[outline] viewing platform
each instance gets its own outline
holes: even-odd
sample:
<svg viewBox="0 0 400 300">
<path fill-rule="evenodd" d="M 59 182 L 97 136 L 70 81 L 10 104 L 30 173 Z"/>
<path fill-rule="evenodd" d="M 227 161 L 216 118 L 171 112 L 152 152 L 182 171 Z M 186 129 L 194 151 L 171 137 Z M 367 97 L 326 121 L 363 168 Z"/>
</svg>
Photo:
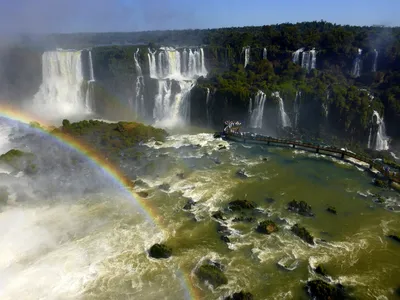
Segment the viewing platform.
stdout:
<svg viewBox="0 0 400 300">
<path fill-rule="evenodd" d="M 299 149 L 332 156 L 343 159 L 347 158 L 351 158 L 368 164 L 370 170 L 374 169 L 378 171 L 391 182 L 394 182 L 400 185 L 400 174 L 399 170 L 393 171 L 387 166 L 365 155 L 355 153 L 346 149 L 338 148 L 333 146 L 310 143 L 297 140 L 281 139 L 248 132 L 240 132 L 240 126 L 234 130 L 224 130 L 220 135 L 221 139 L 250 144 L 258 144 L 270 146 L 283 146 L 295 149 Z"/>
</svg>

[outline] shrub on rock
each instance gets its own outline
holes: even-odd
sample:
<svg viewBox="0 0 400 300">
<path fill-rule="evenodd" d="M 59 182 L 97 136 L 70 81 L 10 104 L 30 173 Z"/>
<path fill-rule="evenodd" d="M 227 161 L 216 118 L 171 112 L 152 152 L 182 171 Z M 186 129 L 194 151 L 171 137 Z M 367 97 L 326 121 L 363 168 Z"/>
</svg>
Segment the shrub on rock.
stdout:
<svg viewBox="0 0 400 300">
<path fill-rule="evenodd" d="M 255 208 L 254 204 L 247 200 L 233 200 L 235 201 L 231 201 L 228 205 L 229 209 L 233 211 L 236 211 L 244 209 L 253 209 Z"/>
<path fill-rule="evenodd" d="M 201 266 L 197 270 L 196 274 L 200 280 L 201 279 L 203 281 L 207 281 L 212 285 L 215 287 L 228 283 L 228 280 L 224 273 L 221 270 L 221 269 L 214 265 L 209 264 L 205 264 Z"/>
<path fill-rule="evenodd" d="M 268 220 L 260 222 L 256 229 L 257 232 L 265 234 L 270 234 L 274 232 L 278 231 L 278 226 L 271 220 Z"/>
<path fill-rule="evenodd" d="M 308 232 L 306 228 L 302 227 L 301 227 L 297 224 L 295 224 L 291 229 L 292 232 L 299 237 L 309 244 L 314 245 L 314 239 L 312 235 Z"/>
<path fill-rule="evenodd" d="M 310 205 L 308 205 L 305 201 L 301 201 L 299 202 L 295 200 L 292 200 L 292 201 L 288 203 L 288 210 L 299 214 L 304 216 L 308 216 L 310 217 L 314 216 L 314 214 Z"/>
</svg>

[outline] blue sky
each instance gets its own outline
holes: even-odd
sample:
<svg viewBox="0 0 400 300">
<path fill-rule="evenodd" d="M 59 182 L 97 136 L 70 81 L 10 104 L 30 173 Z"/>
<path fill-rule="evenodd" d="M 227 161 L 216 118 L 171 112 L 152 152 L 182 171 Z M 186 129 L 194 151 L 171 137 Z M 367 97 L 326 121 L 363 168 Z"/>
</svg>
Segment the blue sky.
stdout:
<svg viewBox="0 0 400 300">
<path fill-rule="evenodd" d="M 206 28 L 273 24 L 285 22 L 296 22 L 318 20 L 322 19 L 339 24 L 400 26 L 400 0 L 263 0 L 0 0 L 0 33 L 39 32 L 75 32 L 134 31 L 164 29 Z"/>
</svg>

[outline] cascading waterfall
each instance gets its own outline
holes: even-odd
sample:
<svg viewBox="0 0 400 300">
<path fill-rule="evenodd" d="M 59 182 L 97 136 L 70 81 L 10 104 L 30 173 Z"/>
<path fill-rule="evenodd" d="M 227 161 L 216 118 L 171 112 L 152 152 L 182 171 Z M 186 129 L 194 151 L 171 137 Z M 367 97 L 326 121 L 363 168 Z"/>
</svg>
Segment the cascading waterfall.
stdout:
<svg viewBox="0 0 400 300">
<path fill-rule="evenodd" d="M 207 123 L 210 127 L 211 123 L 211 118 L 209 110 L 210 106 L 209 102 L 210 94 L 210 89 L 208 88 L 205 90 L 207 91 L 206 94 L 206 111 Z"/>
<path fill-rule="evenodd" d="M 266 60 L 267 58 L 267 49 L 265 48 L 263 48 L 263 59 Z"/>
<path fill-rule="evenodd" d="M 354 61 L 352 71 L 351 73 L 353 77 L 360 77 L 361 69 L 361 61 L 362 63 L 361 57 L 362 53 L 362 49 L 358 49 L 358 54 Z"/>
<path fill-rule="evenodd" d="M 250 46 L 246 46 L 248 47 L 243 47 L 242 54 L 244 51 L 244 67 L 245 69 L 248 64 L 250 60 Z"/>
<path fill-rule="evenodd" d="M 42 115 L 45 110 L 48 110 L 48 114 L 54 116 L 58 115 L 62 116 L 84 114 L 91 112 L 86 94 L 82 87 L 85 81 L 83 73 L 82 62 L 82 51 L 49 51 L 42 54 L 42 83 L 38 91 L 35 95 L 33 101 L 34 109 L 38 109 Z M 90 77 L 94 79 L 94 75 L 90 70 Z M 90 98 L 90 94 L 87 97 Z M 91 56 L 90 54 L 89 61 Z"/>
<path fill-rule="evenodd" d="M 279 109 L 281 119 L 281 123 L 282 127 L 291 127 L 291 122 L 286 112 L 285 112 L 283 99 L 281 97 L 279 91 L 272 93 L 272 96 L 276 97 L 278 99 Z"/>
<path fill-rule="evenodd" d="M 174 125 L 180 121 L 189 121 L 190 117 L 190 104 L 189 99 L 190 91 L 194 85 L 198 77 L 203 76 L 207 76 L 207 71 L 205 66 L 204 53 L 203 48 L 195 49 L 183 49 L 181 53 L 178 49 L 167 47 L 163 47 L 153 52 L 149 50 L 148 56 L 149 62 L 150 77 L 158 80 L 158 92 L 155 99 L 155 103 L 153 111 L 153 117 L 157 123 L 162 123 L 166 125 Z M 173 92 L 172 90 L 175 81 L 179 87 L 179 92 Z"/>
<path fill-rule="evenodd" d="M 323 102 L 322 105 L 323 110 L 324 110 L 326 120 L 328 118 L 329 112 L 328 106 L 330 95 L 330 91 L 328 90 L 327 89 L 326 102 Z"/>
<path fill-rule="evenodd" d="M 251 98 L 249 104 L 250 123 L 250 127 L 253 128 L 262 128 L 263 118 L 264 109 L 266 98 L 266 94 L 259 90 L 255 96 L 253 104 Z"/>
<path fill-rule="evenodd" d="M 141 67 L 139 61 L 139 47 L 136 52 L 134 54 L 134 60 L 136 73 L 135 94 L 134 109 L 136 113 L 142 117 L 146 117 L 146 111 L 144 101 L 144 90 L 145 86 L 144 79 Z"/>
<path fill-rule="evenodd" d="M 299 63 L 300 53 L 302 53 L 304 50 L 304 48 L 301 48 L 297 50 L 293 53 L 292 58 L 293 63 L 297 64 Z"/>
<path fill-rule="evenodd" d="M 388 150 L 389 148 L 389 138 L 386 134 L 386 130 L 385 125 L 383 118 L 384 117 L 381 118 L 378 112 L 374 110 L 373 113 L 372 120 L 373 122 L 375 117 L 376 119 L 376 125 L 378 125 L 378 128 L 375 139 L 375 150 L 381 151 L 384 150 Z"/>
<path fill-rule="evenodd" d="M 372 133 L 372 127 L 370 127 L 368 141 L 368 145 L 367 146 L 369 150 L 371 147 Z"/>
<path fill-rule="evenodd" d="M 93 67 L 92 54 L 91 50 L 88 51 L 89 67 L 89 77 L 90 75 L 89 81 L 94 82 L 95 80 L 94 71 Z"/>
<path fill-rule="evenodd" d="M 95 81 L 94 71 L 93 66 L 92 53 L 90 49 L 88 52 L 89 72 L 89 78 L 88 85 L 86 90 L 85 101 L 85 106 L 88 111 L 92 111 L 93 103 L 92 104 L 93 100 L 92 98 L 93 96 L 93 85 Z"/>
<path fill-rule="evenodd" d="M 374 51 L 374 55 L 375 53 L 374 58 L 374 60 L 372 68 L 372 72 L 376 72 L 377 70 L 377 61 L 379 53 L 378 52 L 375 48 Z"/>
<path fill-rule="evenodd" d="M 306 69 L 308 73 L 311 69 L 315 69 L 316 67 L 316 51 L 317 50 L 313 49 L 309 51 L 302 51 L 302 57 L 301 64 L 302 68 Z"/>
<path fill-rule="evenodd" d="M 294 120 L 294 124 L 295 128 L 298 128 L 298 123 L 300 112 L 300 105 L 299 100 L 301 97 L 301 91 L 297 91 L 296 94 L 296 96 L 294 102 L 294 115 L 295 119 Z"/>
<path fill-rule="evenodd" d="M 310 50 L 311 60 L 311 69 L 315 69 L 316 67 L 316 62 L 317 60 L 316 55 L 317 53 L 315 49 L 313 48 L 314 49 Z"/>
</svg>

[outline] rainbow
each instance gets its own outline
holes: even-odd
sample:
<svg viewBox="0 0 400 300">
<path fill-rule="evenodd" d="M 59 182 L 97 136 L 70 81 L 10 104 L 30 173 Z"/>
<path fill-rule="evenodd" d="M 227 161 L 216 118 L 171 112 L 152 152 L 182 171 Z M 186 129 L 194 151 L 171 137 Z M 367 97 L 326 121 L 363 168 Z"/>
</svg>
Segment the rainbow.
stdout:
<svg viewBox="0 0 400 300">
<path fill-rule="evenodd" d="M 0 106 L 0 116 L 7 119 L 29 125 L 33 122 L 38 122 L 43 127 L 35 128 L 39 131 L 54 138 L 56 140 L 69 148 L 74 150 L 86 157 L 106 174 L 110 176 L 122 189 L 128 193 L 146 215 L 161 231 L 166 232 L 163 228 L 164 221 L 160 214 L 158 213 L 156 208 L 151 206 L 150 203 L 138 195 L 133 189 L 134 183 L 129 179 L 115 166 L 105 159 L 101 154 L 82 142 L 75 139 L 73 137 L 62 134 L 55 134 L 43 128 L 50 128 L 53 127 L 45 121 L 36 118 L 16 108 L 2 104 Z M 178 270 L 179 277 L 183 279 L 183 286 L 186 291 L 186 298 L 193 299 L 200 299 L 199 291 L 195 287 L 189 274 L 185 274 L 182 270 Z"/>
</svg>

